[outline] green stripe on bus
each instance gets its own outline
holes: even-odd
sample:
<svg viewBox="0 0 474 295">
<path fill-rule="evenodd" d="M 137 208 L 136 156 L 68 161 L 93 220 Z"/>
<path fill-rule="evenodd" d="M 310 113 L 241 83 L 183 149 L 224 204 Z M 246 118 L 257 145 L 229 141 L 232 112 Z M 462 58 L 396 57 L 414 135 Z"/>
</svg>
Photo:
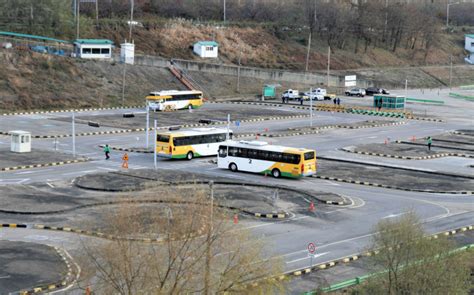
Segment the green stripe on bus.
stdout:
<svg viewBox="0 0 474 295">
<path fill-rule="evenodd" d="M 281 172 L 280 170 L 280 173 L 282 177 L 291 178 L 301 178 L 304 176 L 301 174 L 294 174 L 286 172 Z M 271 170 L 265 170 L 262 172 L 259 173 L 265 175 L 272 175 Z"/>
</svg>

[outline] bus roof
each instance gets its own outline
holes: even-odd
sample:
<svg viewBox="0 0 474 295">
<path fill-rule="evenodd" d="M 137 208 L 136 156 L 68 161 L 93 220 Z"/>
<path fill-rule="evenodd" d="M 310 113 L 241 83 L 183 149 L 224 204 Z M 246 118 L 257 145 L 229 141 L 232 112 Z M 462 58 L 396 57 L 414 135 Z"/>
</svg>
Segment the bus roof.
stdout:
<svg viewBox="0 0 474 295">
<path fill-rule="evenodd" d="M 198 94 L 202 94 L 202 92 L 197 90 L 188 90 L 184 91 L 176 90 L 163 90 L 161 91 L 154 91 L 149 93 L 149 96 L 164 96 L 181 95 Z"/>
<path fill-rule="evenodd" d="M 298 148 L 282 146 L 274 145 L 266 143 L 268 142 L 260 141 L 234 141 L 230 140 L 222 144 L 227 144 L 228 146 L 244 148 L 250 148 L 254 149 L 270 151 L 279 152 L 287 152 L 294 153 L 309 152 L 313 151 L 314 153 L 314 150 L 303 148 Z"/>
<path fill-rule="evenodd" d="M 223 128 L 193 128 L 195 129 L 180 130 L 161 132 L 157 133 L 163 135 L 169 135 L 174 137 L 189 136 L 193 136 L 209 134 L 218 134 L 227 133 L 227 129 Z M 232 133 L 232 130 L 229 130 L 230 133 Z"/>
</svg>

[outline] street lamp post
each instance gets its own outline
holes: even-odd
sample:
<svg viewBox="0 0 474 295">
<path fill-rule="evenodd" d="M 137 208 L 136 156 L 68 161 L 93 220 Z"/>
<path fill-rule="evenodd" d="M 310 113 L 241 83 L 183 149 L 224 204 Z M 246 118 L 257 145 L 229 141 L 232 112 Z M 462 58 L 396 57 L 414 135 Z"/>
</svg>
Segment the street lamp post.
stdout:
<svg viewBox="0 0 474 295">
<path fill-rule="evenodd" d="M 450 2 L 448 0 L 447 7 L 446 22 L 446 30 L 450 29 L 449 28 L 449 11 L 450 11 L 449 9 L 451 5 L 459 4 L 459 2 L 448 3 Z"/>
</svg>

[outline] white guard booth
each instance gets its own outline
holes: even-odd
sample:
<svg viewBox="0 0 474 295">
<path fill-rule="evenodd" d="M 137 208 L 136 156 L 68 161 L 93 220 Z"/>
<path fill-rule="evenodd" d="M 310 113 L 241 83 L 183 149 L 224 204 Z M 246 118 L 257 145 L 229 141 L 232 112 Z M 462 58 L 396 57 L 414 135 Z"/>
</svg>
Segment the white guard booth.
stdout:
<svg viewBox="0 0 474 295">
<path fill-rule="evenodd" d="M 217 58 L 218 56 L 218 43 L 214 41 L 198 41 L 200 42 L 196 42 L 193 46 L 193 52 L 197 55 L 203 58 Z"/>
<path fill-rule="evenodd" d="M 73 41 L 75 54 L 78 58 L 89 59 L 111 59 L 112 55 L 113 41 L 106 39 L 77 39 Z"/>
<path fill-rule="evenodd" d="M 11 136 L 11 152 L 23 153 L 30 152 L 31 152 L 31 133 L 26 131 L 12 131 L 10 132 Z"/>
</svg>

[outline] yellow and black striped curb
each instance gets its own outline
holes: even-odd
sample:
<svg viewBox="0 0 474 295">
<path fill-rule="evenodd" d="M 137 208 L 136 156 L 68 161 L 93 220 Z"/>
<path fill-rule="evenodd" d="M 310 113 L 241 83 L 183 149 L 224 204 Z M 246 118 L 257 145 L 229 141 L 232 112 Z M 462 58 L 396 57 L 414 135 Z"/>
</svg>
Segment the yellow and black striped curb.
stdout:
<svg viewBox="0 0 474 295">
<path fill-rule="evenodd" d="M 73 233 L 83 235 L 99 238 L 110 240 L 124 240 L 136 242 L 155 243 L 160 243 L 168 241 L 168 239 L 158 238 L 144 238 L 122 237 L 113 235 L 100 232 L 90 231 L 86 230 L 76 229 L 68 227 L 49 226 L 38 224 L 1 224 L 0 228 L 1 227 L 10 228 L 34 229 L 41 230 L 60 231 Z M 204 225 L 194 233 L 188 236 L 194 237 L 202 236 L 205 232 L 207 227 Z M 177 240 L 180 238 L 173 238 L 170 240 Z"/>
<path fill-rule="evenodd" d="M 69 164 L 85 162 L 89 161 L 91 159 L 83 158 L 85 159 L 80 159 L 63 161 L 50 163 L 42 164 L 37 164 L 20 166 L 6 167 L 0 169 L 0 171 L 11 171 L 15 170 L 26 169 L 44 167 L 57 166 Z"/>
<path fill-rule="evenodd" d="M 88 132 L 78 133 L 74 136 L 88 136 L 101 135 L 116 134 L 137 132 L 141 132 L 146 131 L 146 128 L 137 128 L 133 129 L 112 130 L 106 131 Z M 310 117 L 308 115 L 292 115 L 294 116 L 289 116 L 269 117 L 259 118 L 240 120 L 241 123 L 256 122 L 293 119 Z M 201 127 L 212 125 L 223 125 L 228 123 L 224 121 L 217 121 L 215 122 L 211 122 L 208 124 L 204 123 L 188 124 L 181 125 L 180 127 L 184 128 Z M 72 137 L 72 134 L 60 134 L 56 135 L 32 135 L 32 138 L 42 139 L 51 138 L 57 138 Z M 12 135 L 8 132 L 0 131 L 0 135 L 5 135 L 7 136 Z M 156 129 L 162 130 L 166 130 L 170 127 L 159 127 Z M 155 128 L 147 128 L 151 131 Z M 235 123 L 235 121 L 231 121 L 231 123 Z"/>
<path fill-rule="evenodd" d="M 53 246 L 53 247 L 58 254 L 66 265 L 67 267 L 67 273 L 65 277 L 59 282 L 51 284 L 43 285 L 32 288 L 28 290 L 23 290 L 19 292 L 22 295 L 34 294 L 41 293 L 45 293 L 49 292 L 63 288 L 67 286 L 68 282 L 71 282 L 73 279 L 73 271 L 71 265 L 68 258 L 63 253 L 59 247 Z"/>
<path fill-rule="evenodd" d="M 294 270 L 283 275 L 285 276 L 300 276 L 306 274 L 313 272 L 311 271 L 323 270 L 339 265 L 344 264 L 358 260 L 364 257 L 370 257 L 379 254 L 381 250 L 372 250 L 374 251 L 369 251 L 362 253 L 352 255 L 341 258 L 331 261 L 315 265 L 309 268 L 299 269 L 301 270 Z M 434 234 L 427 237 L 429 239 L 436 239 L 442 236 L 450 236 L 454 235 L 468 231 L 474 230 L 474 225 L 470 225 L 472 226 L 467 226 L 459 228 L 452 230 L 445 231 Z M 391 250 L 390 248 L 387 250 Z"/>
<path fill-rule="evenodd" d="M 406 144 L 420 146 L 427 146 L 426 144 L 422 143 L 412 142 L 410 141 L 396 140 L 395 143 L 402 144 Z M 456 153 L 450 152 L 450 156 L 464 157 L 469 158 L 474 158 L 474 155 L 465 154 L 461 153 Z M 452 149 L 463 150 L 462 148 L 450 147 L 442 146 L 438 146 L 434 145 L 431 147 L 436 147 L 442 149 Z"/>
<path fill-rule="evenodd" d="M 81 112 L 95 111 L 110 110 L 122 110 L 140 108 L 145 108 L 144 104 L 141 106 L 117 107 L 95 108 L 74 109 L 62 110 L 38 111 L 22 112 L 17 112 L 3 113 L 0 115 L 5 116 L 25 115 L 44 114 L 60 113 Z"/>
<path fill-rule="evenodd" d="M 447 194 L 474 195 L 474 191 L 442 191 L 430 190 L 416 189 L 406 188 L 389 185 L 367 182 L 348 179 L 343 179 L 335 177 L 324 176 L 320 175 L 313 175 L 312 177 L 320 179 L 329 180 L 340 182 L 370 186 L 391 189 L 406 191 L 419 192 L 434 193 Z"/>
<path fill-rule="evenodd" d="M 288 216 L 287 213 L 254 213 L 254 216 L 260 218 L 277 219 L 283 219 L 287 217 Z"/>
<path fill-rule="evenodd" d="M 313 130 L 305 131 L 301 131 L 289 133 L 274 134 L 270 133 L 262 133 L 261 136 L 268 137 L 278 137 L 297 136 L 304 135 L 317 134 L 321 132 L 319 130 L 340 128 L 351 129 L 374 128 L 388 126 L 402 125 L 407 123 L 405 122 L 394 122 L 392 123 L 377 124 L 369 125 L 354 126 L 346 125 L 333 125 L 314 127 Z"/>
<path fill-rule="evenodd" d="M 370 152 L 358 151 L 353 150 L 346 148 L 342 148 L 340 149 L 346 152 L 359 154 L 375 156 L 391 158 L 403 159 L 408 160 L 421 160 L 439 158 L 444 157 L 453 156 L 453 153 L 445 153 L 437 154 L 426 156 L 403 156 L 386 154 Z"/>
<path fill-rule="evenodd" d="M 282 104 L 270 103 L 253 102 L 237 101 L 209 101 L 206 103 L 221 104 L 241 104 L 252 105 L 267 106 L 280 107 L 284 106 Z"/>
<path fill-rule="evenodd" d="M 452 131 L 451 133 L 459 135 L 474 136 L 474 134 L 470 133 L 463 132 L 459 131 Z"/>
<path fill-rule="evenodd" d="M 152 150 L 142 150 L 131 148 L 126 148 L 111 146 L 109 146 L 110 149 L 120 151 L 136 153 L 154 153 L 154 151 Z M 100 148 L 104 148 L 106 146 L 101 144 L 102 145 L 99 145 Z"/>
</svg>

